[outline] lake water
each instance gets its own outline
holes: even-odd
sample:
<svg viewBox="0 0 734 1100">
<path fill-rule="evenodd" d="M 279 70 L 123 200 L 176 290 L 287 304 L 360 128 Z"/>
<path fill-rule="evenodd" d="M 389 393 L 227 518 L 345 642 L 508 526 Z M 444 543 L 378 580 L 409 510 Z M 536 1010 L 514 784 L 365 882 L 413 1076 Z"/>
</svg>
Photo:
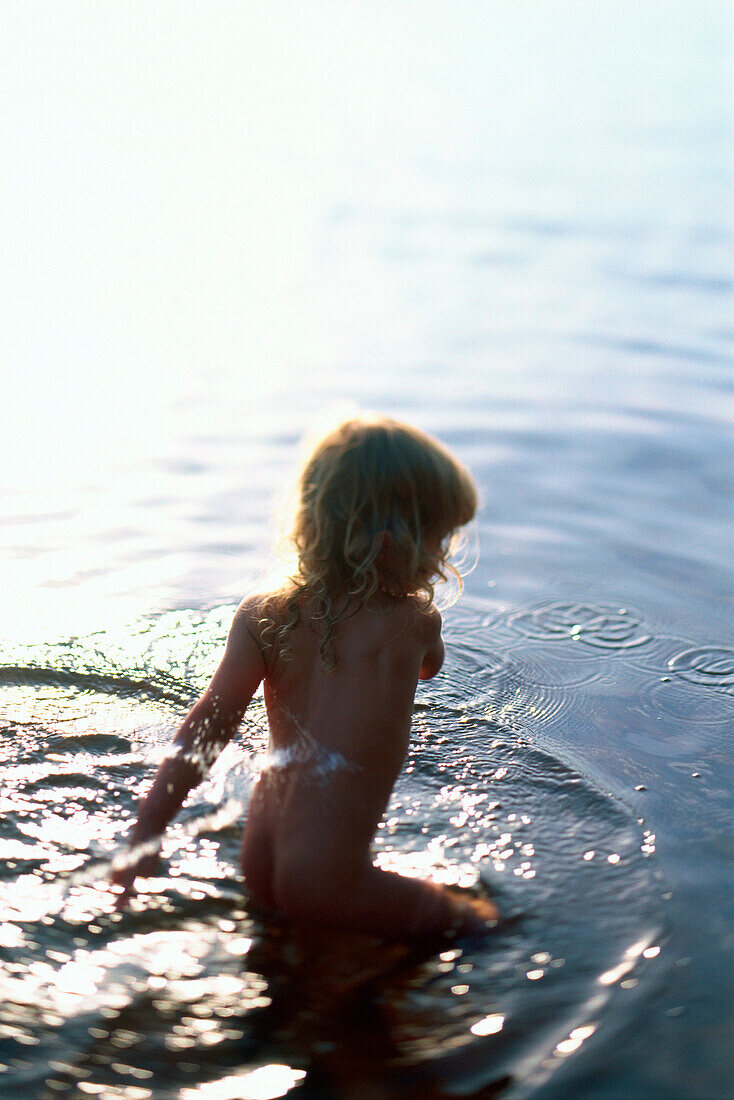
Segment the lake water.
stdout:
<svg viewBox="0 0 734 1100">
<path fill-rule="evenodd" d="M 731 637 L 732 21 L 728 5 L 713 3 L 490 3 L 52 4 L 40 8 L 6 0 L 0 14 L 5 162 L 2 483 L 2 816 L 0 820 L 0 1080 L 7 1097 L 77 1096 L 235 1100 L 425 1097 L 725 1098 L 734 1079 L 732 889 L 734 650 Z M 466 884 L 482 880 L 512 919 L 486 944 L 458 943 L 431 957 L 371 939 L 267 927 L 247 906 L 236 876 L 240 823 L 266 735 L 257 697 L 237 739 L 168 833 L 163 876 L 123 914 L 113 913 L 103 876 L 178 721 L 212 672 L 238 599 L 271 569 L 275 506 L 289 487 L 304 434 L 357 408 L 386 412 L 436 434 L 472 468 L 483 496 L 465 594 L 444 614 L 448 659 L 439 678 L 419 688 L 410 756 L 375 844 L 380 863 Z"/>
</svg>

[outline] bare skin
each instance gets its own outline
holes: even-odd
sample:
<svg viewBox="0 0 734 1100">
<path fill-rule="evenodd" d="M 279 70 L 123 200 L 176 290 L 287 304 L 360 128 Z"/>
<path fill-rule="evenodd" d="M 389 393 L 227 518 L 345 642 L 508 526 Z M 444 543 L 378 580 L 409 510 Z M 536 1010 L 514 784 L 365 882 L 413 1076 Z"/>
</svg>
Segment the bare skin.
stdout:
<svg viewBox="0 0 734 1100">
<path fill-rule="evenodd" d="M 206 692 L 188 715 L 175 739 L 184 753 L 165 760 L 142 806 L 130 840 L 136 846 L 161 834 L 203 772 L 188 753 L 212 759 L 233 735 L 259 683 L 263 680 L 273 765 L 263 770 L 251 797 L 240 858 L 248 892 L 256 904 L 297 921 L 406 938 L 452 930 L 479 932 L 499 914 L 487 899 L 467 899 L 432 882 L 403 877 L 373 866 L 370 847 L 407 752 L 417 680 L 432 678 L 442 666 L 444 651 L 438 610 L 421 611 L 415 601 L 378 594 L 335 626 L 336 668 L 325 670 L 319 648 L 319 635 L 310 625 L 307 604 L 289 638 L 287 656 L 274 655 L 263 642 L 260 623 L 273 606 L 266 596 L 245 599 L 235 617 L 223 659 Z M 135 873 L 150 873 L 153 863 L 150 856 L 135 867 L 115 874 L 114 879 L 128 893 Z"/>
</svg>

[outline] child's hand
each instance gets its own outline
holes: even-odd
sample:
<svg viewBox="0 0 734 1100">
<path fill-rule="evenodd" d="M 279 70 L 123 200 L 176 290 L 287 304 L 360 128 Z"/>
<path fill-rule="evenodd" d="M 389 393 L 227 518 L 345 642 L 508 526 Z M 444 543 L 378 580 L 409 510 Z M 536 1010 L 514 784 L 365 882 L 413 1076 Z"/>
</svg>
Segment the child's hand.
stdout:
<svg viewBox="0 0 734 1100">
<path fill-rule="evenodd" d="M 500 913 L 496 905 L 488 897 L 481 895 L 471 895 L 467 896 L 468 892 L 457 888 L 448 887 L 447 891 L 458 904 L 458 918 L 456 926 L 456 930 L 463 934 L 483 934 L 496 925 L 500 917 Z"/>
<path fill-rule="evenodd" d="M 477 918 L 485 924 L 490 923 L 496 923 L 500 916 L 499 908 L 488 898 L 482 896 L 478 896 L 471 899 L 468 904 L 468 909 L 473 917 Z"/>
<path fill-rule="evenodd" d="M 158 853 L 146 854 L 138 858 L 133 855 L 134 850 L 129 853 L 129 859 L 123 862 L 118 867 L 113 864 L 110 876 L 110 884 L 113 891 L 116 895 L 115 908 L 119 910 L 124 908 L 131 897 L 135 895 L 134 883 L 136 876 L 149 877 L 155 874 L 159 864 L 160 858 Z"/>
</svg>

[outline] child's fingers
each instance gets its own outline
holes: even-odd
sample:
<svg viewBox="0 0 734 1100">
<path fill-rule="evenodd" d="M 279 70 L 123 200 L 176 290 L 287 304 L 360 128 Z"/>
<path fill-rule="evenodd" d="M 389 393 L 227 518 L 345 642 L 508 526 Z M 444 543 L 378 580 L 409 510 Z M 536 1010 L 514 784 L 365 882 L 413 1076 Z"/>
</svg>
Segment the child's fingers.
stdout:
<svg viewBox="0 0 734 1100">
<path fill-rule="evenodd" d="M 119 866 L 113 866 L 110 872 L 110 883 L 128 888 L 136 877 L 149 877 L 155 874 L 159 864 L 159 855 L 153 854 L 126 862 Z"/>
<path fill-rule="evenodd" d="M 469 904 L 472 911 L 483 921 L 497 921 L 500 916 L 500 912 L 496 905 L 489 898 L 477 897 L 471 900 Z"/>
<path fill-rule="evenodd" d="M 471 934 L 482 934 L 495 925 L 500 918 L 500 912 L 494 902 L 482 895 L 472 895 L 468 891 L 457 888 L 448 887 L 448 891 L 458 903 L 459 911 L 459 927 L 461 932 L 467 932 Z"/>
<path fill-rule="evenodd" d="M 115 896 L 114 907 L 115 911 L 121 911 L 126 907 L 131 897 L 135 896 L 135 891 L 131 882 L 126 888 L 116 883 L 112 883 L 110 889 Z"/>
</svg>

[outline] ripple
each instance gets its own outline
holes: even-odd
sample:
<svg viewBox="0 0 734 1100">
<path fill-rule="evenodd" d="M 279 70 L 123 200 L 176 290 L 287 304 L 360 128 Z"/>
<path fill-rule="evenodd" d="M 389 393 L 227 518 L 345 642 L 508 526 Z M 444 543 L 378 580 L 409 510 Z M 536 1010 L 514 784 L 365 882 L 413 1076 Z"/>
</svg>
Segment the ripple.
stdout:
<svg viewBox="0 0 734 1100">
<path fill-rule="evenodd" d="M 521 671 L 516 661 L 509 656 L 491 651 L 486 643 L 483 648 L 475 641 L 472 646 L 461 645 L 457 647 L 453 638 L 450 643 L 451 676 L 419 682 L 415 706 L 417 712 L 439 709 L 442 713 L 449 711 L 462 715 L 477 700 L 490 696 L 495 700 L 511 700 L 522 690 L 524 682 Z"/>
<path fill-rule="evenodd" d="M 636 708 L 643 713 L 650 714 L 657 718 L 664 715 L 684 721 L 688 737 L 688 742 L 691 746 L 690 725 L 703 726 L 708 729 L 730 722 L 734 717 L 734 697 L 725 691 L 717 692 L 704 696 L 689 687 L 683 682 L 666 676 L 639 687 Z M 666 738 L 670 737 L 670 730 L 666 729 Z"/>
<path fill-rule="evenodd" d="M 101 763 L 112 754 L 128 752 L 133 742 L 158 742 L 167 737 L 176 713 L 156 699 L 131 697 L 124 688 L 117 695 L 108 680 L 103 688 L 93 689 L 85 676 L 77 683 L 64 676 L 60 683 L 55 679 L 55 669 L 44 670 L 40 678 L 34 669 L 23 679 L 20 669 L 14 669 L 12 677 L 7 680 L 0 702 L 0 726 L 7 725 L 13 732 L 11 751 L 14 758 L 30 762 L 49 752 L 67 757 L 77 753 Z"/>
<path fill-rule="evenodd" d="M 494 686 L 487 687 L 481 697 L 475 697 L 467 702 L 470 709 L 480 705 L 484 715 L 502 728 L 528 729 L 550 724 L 566 713 L 574 698 L 572 690 L 580 681 L 575 681 L 571 684 L 553 683 L 552 672 L 525 662 L 513 662 L 512 674 L 497 679 Z"/>
<path fill-rule="evenodd" d="M 479 707 L 483 715 L 501 728 L 534 729 L 553 724 L 569 712 L 577 698 L 573 689 L 594 683 L 602 677 L 603 668 L 593 648 L 571 647 L 572 660 L 567 659 L 569 651 L 542 644 L 543 638 L 533 636 L 534 646 L 528 646 L 517 631 L 512 631 L 511 624 L 523 617 L 523 630 L 540 632 L 538 621 L 530 622 L 523 616 L 504 617 L 502 621 L 476 617 L 470 612 L 452 621 L 449 635 L 452 667 L 451 682 L 435 681 L 428 687 L 421 685 L 416 710 L 445 710 L 447 702 L 453 702 L 456 713 L 466 713 Z M 568 637 L 580 616 L 566 614 L 548 618 L 554 630 L 552 638 L 557 639 L 556 630 L 562 629 Z M 561 627 L 561 618 L 570 620 Z M 629 625 L 625 616 L 624 625 L 628 631 Z"/>
<path fill-rule="evenodd" d="M 508 620 L 511 627 L 527 638 L 542 640 L 568 640 L 580 642 L 592 647 L 607 650 L 624 650 L 644 645 L 650 641 L 650 635 L 646 633 L 638 616 L 625 608 L 605 607 L 600 605 L 555 602 L 515 614 Z"/>
<path fill-rule="evenodd" d="M 137 697 L 144 700 L 180 703 L 188 698 L 180 684 L 162 682 L 162 677 L 157 681 L 135 678 L 122 672 L 117 675 L 98 671 L 64 667 L 60 664 L 48 666 L 34 665 L 11 665 L 0 667 L 0 684 L 11 686 L 33 687 L 68 688 L 78 693 L 105 694 L 124 699 Z"/>
<path fill-rule="evenodd" d="M 543 689 L 552 691 L 587 685 L 599 679 L 602 671 L 596 655 L 577 656 L 574 661 L 567 661 L 564 654 L 537 646 L 528 651 L 528 656 L 517 660 L 526 683 Z"/>
<path fill-rule="evenodd" d="M 139 790 L 140 756 L 119 757 L 119 781 L 101 798 L 93 788 L 106 783 L 111 751 L 157 741 L 176 709 L 130 696 L 125 683 L 90 692 L 90 684 L 31 674 L 4 692 L 13 721 L 28 720 L 16 739 L 21 753 L 9 794 L 15 808 L 23 807 L 23 836 L 5 835 L 30 855 L 26 837 L 42 839 L 48 851 L 41 869 L 30 862 L 12 872 L 26 877 L 9 884 L 15 908 L 10 933 L 20 939 L 12 964 L 26 967 L 16 980 L 18 1025 L 38 1039 L 39 1067 L 62 1044 L 67 1052 L 79 1023 L 78 981 L 85 980 L 84 1024 L 94 1026 L 99 1087 L 126 1088 L 125 1066 L 149 1075 L 151 1088 L 163 1087 L 157 1068 L 172 1050 L 187 1049 L 192 1062 L 202 1064 L 212 1036 L 218 1057 L 243 1063 L 243 1044 L 272 1061 L 292 1055 L 318 1066 L 320 1030 L 332 1033 L 343 1012 L 342 973 L 355 988 L 376 958 L 381 996 L 396 1019 L 394 1035 L 402 1055 L 420 1068 L 448 1050 L 466 1051 L 465 1040 L 486 1019 L 508 1021 L 472 1050 L 477 1074 L 516 1076 L 550 1055 L 560 1033 L 574 1033 L 593 993 L 598 1015 L 605 1006 L 597 991 L 603 974 L 616 974 L 632 943 L 652 942 L 657 890 L 639 826 L 628 809 L 533 740 L 532 729 L 568 712 L 577 684 L 599 676 L 599 660 L 565 662 L 541 645 L 533 646 L 532 658 L 498 651 L 495 633 L 473 626 L 466 643 L 452 646 L 451 674 L 421 686 L 414 743 L 380 836 L 379 854 L 388 861 L 412 861 L 421 873 L 487 878 L 505 913 L 522 912 L 520 921 L 496 932 L 489 947 L 455 948 L 384 983 L 385 945 L 352 947 L 348 958 L 330 933 L 324 957 L 337 972 L 336 993 L 325 992 L 325 967 L 307 957 L 316 1000 L 302 1011 L 304 973 L 295 972 L 296 998 L 275 982 L 256 950 L 257 927 L 241 905 L 236 873 L 244 797 L 223 803 L 226 793 L 212 782 L 170 832 L 165 856 L 171 876 L 155 881 L 140 910 L 124 914 L 119 923 L 100 909 L 99 868 L 119 841 L 120 817 L 131 813 Z M 466 1072 L 463 1054 L 442 1064 L 441 1079 L 449 1093 L 457 1091 Z M 67 783 L 83 781 L 94 798 L 68 815 Z M 274 1014 L 291 1040 L 278 1049 L 272 1039 Z M 351 1020 L 343 1047 L 350 1068 L 357 1025 Z M 290 959 L 288 934 L 274 930 L 275 948 Z M 22 1044 L 8 1060 L 18 1075 L 26 1052 Z M 230 774 L 238 765 L 242 748 L 231 744 Z M 147 1045 L 129 1045 L 132 1034 L 145 1034 Z M 43 919 L 44 930 L 26 934 L 26 927 Z M 532 1039 L 524 1021 L 533 1004 Z M 37 796 L 53 782 L 50 801 Z M 175 1088 L 188 1084 L 182 1069 Z M 88 1055 L 70 1053 L 63 1064 Z"/>
<path fill-rule="evenodd" d="M 519 696 L 517 703 L 522 710 L 529 725 L 534 728 L 545 727 L 555 724 L 559 718 L 566 715 L 574 701 L 574 696 L 566 687 L 554 687 L 540 684 L 534 685 Z"/>
<path fill-rule="evenodd" d="M 503 727 L 485 715 L 483 699 L 475 699 L 461 722 L 446 722 L 439 743 L 413 746 L 410 759 L 415 768 L 400 778 L 385 827 L 379 837 L 381 866 L 467 885 L 473 872 L 506 916 L 518 915 L 518 922 L 499 929 L 488 951 L 466 957 L 458 951 L 443 953 L 436 968 L 411 976 L 411 990 L 401 1003 L 410 1025 L 410 997 L 421 996 L 421 1048 L 434 1054 L 458 1046 L 462 1053 L 453 1066 L 440 1062 L 451 1092 L 466 1075 L 466 1047 L 457 1044 L 491 1013 L 491 1048 L 482 1050 L 478 1070 L 513 1074 L 526 1012 L 534 1012 L 532 1056 L 537 1057 L 545 1042 L 557 1043 L 564 1012 L 571 1012 L 571 1035 L 592 995 L 596 1020 L 603 1016 L 607 989 L 626 980 L 642 984 L 643 952 L 658 941 L 664 927 L 655 875 L 654 848 L 630 809 L 552 752 L 536 744 L 526 728 Z M 529 982 L 533 990 L 526 998 L 519 987 Z M 428 754 L 434 765 L 427 777 L 424 768 Z"/>
<path fill-rule="evenodd" d="M 709 687 L 727 689 L 734 687 L 734 650 L 718 646 L 704 646 L 684 650 L 668 660 L 668 667 L 674 674 L 687 681 Z"/>
<path fill-rule="evenodd" d="M 669 670 L 669 661 L 684 647 L 690 646 L 690 642 L 677 636 L 667 635 L 657 635 L 652 637 L 648 645 L 630 650 L 627 656 L 627 661 L 630 667 L 646 673 L 652 673 L 656 676 L 667 674 Z"/>
</svg>

